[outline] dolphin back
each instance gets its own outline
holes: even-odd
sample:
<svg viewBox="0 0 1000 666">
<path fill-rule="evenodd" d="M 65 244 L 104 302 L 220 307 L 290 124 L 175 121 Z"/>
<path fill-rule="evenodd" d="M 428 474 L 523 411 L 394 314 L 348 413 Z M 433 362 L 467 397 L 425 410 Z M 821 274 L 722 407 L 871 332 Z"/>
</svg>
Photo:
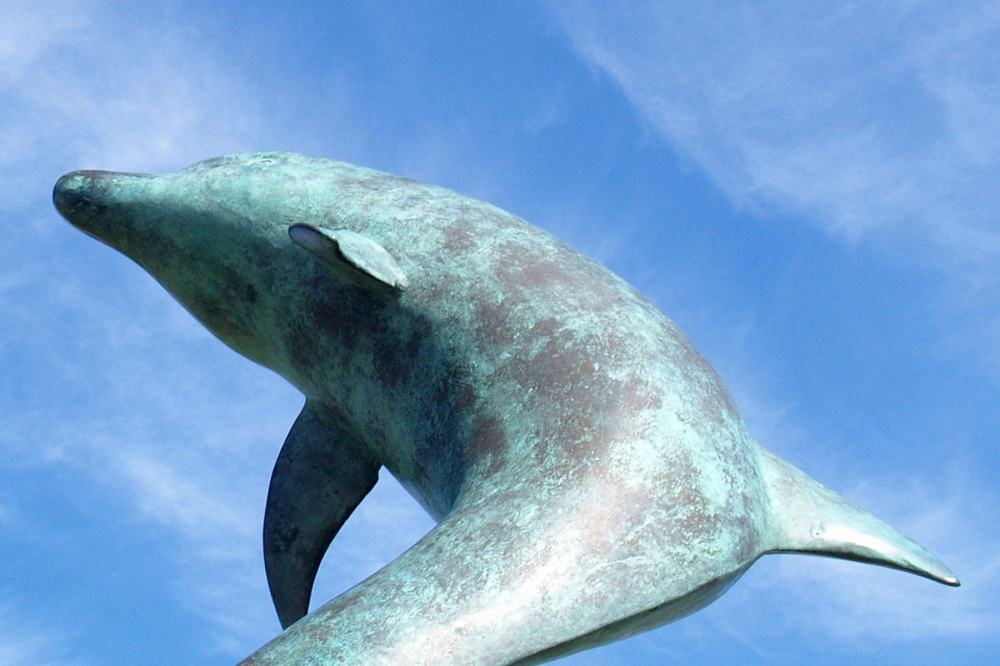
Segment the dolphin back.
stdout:
<svg viewBox="0 0 1000 666">
<path fill-rule="evenodd" d="M 879 565 L 906 571 L 952 586 L 960 585 L 955 575 L 939 560 L 925 549 L 880 519 L 828 488 L 758 444 L 764 480 L 768 493 L 771 510 L 771 521 L 768 553 L 788 552 L 814 554 Z"/>
</svg>

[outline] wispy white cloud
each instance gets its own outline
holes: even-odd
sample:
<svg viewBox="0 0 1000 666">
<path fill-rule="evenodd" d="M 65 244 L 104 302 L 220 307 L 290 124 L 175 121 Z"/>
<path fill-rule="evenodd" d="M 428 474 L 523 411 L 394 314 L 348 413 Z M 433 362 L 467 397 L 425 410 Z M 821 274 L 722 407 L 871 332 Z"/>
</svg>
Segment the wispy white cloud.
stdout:
<svg viewBox="0 0 1000 666">
<path fill-rule="evenodd" d="M 161 530 L 162 551 L 145 555 L 158 560 L 166 556 L 168 588 L 175 587 L 177 601 L 205 620 L 218 648 L 234 658 L 248 653 L 278 630 L 267 596 L 261 553 L 260 529 L 270 467 L 302 399 L 278 378 L 226 351 L 146 279 L 133 285 L 124 279 L 115 298 L 100 298 L 83 290 L 46 288 L 44 282 L 25 308 L 24 292 L 0 299 L 0 305 L 19 304 L 5 309 L 6 321 L 22 332 L 35 331 L 36 338 L 11 340 L 12 352 L 26 359 L 32 382 L 6 394 L 11 402 L 17 394 L 25 404 L 6 405 L 0 439 L 5 464 L 69 470 L 78 485 L 73 494 L 120 508 L 121 523 L 151 525 Z M 65 339 L 65 330 L 76 331 L 77 339 Z M 10 375 L 26 371 L 8 364 Z M 37 529 L 45 529 L 44 518 L 38 518 Z M 147 290 L 152 302 L 143 302 Z"/>
<path fill-rule="evenodd" d="M 94 4 L 83 0 L 52 0 L 37 2 L 26 0 L 8 0 L 0 9 L 1 24 L 0 33 L 0 81 L 6 89 L 23 81 L 29 68 L 48 51 L 61 43 L 73 40 L 72 35 L 86 29 L 89 22 L 85 14 L 85 7 Z"/>
<path fill-rule="evenodd" d="M 588 61 L 615 80 L 656 131 L 664 135 L 704 169 L 740 205 L 808 215 L 839 234 L 855 239 L 880 225 L 920 225 L 954 242 L 975 230 L 996 248 L 995 219 L 1000 203 L 994 183 L 1000 170 L 1000 120 L 995 111 L 1000 100 L 1000 69 L 995 45 L 1000 25 L 1000 9 L 993 2 L 892 2 L 873 7 L 856 3 L 822 2 L 793 7 L 777 3 L 723 2 L 640 2 L 618 5 L 583 0 L 552 4 L 575 49 Z"/>
<path fill-rule="evenodd" d="M 0 662 L 6 666 L 78 666 L 84 662 L 67 655 L 67 640 L 68 636 L 39 627 L 18 617 L 17 609 L 9 605 L 0 606 Z"/>
<path fill-rule="evenodd" d="M 16 0 L 0 5 L 0 131 L 0 195 L 4 208 L 20 207 L 51 186 L 51 181 L 65 166 L 131 170 L 170 170 L 214 154 L 248 148 L 260 134 L 258 107 L 252 86 L 243 81 L 238 71 L 180 25 L 157 16 L 131 12 L 99 0 Z"/>
</svg>

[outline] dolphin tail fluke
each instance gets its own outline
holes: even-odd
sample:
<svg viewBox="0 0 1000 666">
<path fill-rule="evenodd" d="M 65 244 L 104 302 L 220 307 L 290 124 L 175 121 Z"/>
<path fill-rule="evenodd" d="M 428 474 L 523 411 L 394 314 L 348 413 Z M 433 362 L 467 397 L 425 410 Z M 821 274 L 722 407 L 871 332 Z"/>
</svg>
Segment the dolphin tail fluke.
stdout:
<svg viewBox="0 0 1000 666">
<path fill-rule="evenodd" d="M 760 445 L 762 467 L 771 505 L 771 545 L 766 552 L 794 552 L 821 555 L 875 564 L 907 571 L 952 586 L 960 585 L 955 575 L 938 559 L 922 547 L 889 525 L 818 482 Z"/>
</svg>

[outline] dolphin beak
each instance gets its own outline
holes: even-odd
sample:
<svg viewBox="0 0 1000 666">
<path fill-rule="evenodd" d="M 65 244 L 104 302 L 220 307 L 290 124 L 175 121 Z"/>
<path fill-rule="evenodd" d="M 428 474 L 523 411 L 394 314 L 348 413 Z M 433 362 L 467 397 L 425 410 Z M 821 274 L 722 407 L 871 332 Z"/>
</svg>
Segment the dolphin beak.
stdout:
<svg viewBox="0 0 1000 666">
<path fill-rule="evenodd" d="M 102 208 L 104 204 L 100 200 L 99 184 L 110 172 L 98 171 L 76 171 L 60 177 L 53 190 L 53 201 L 58 211 L 70 222 L 76 224 L 78 220 L 88 217 Z"/>
<path fill-rule="evenodd" d="M 101 227 L 107 224 L 106 214 L 109 203 L 107 180 L 115 173 L 103 171 L 76 171 L 60 177 L 53 190 L 53 202 L 60 214 L 79 229 L 106 242 L 106 234 L 102 233 Z"/>
<path fill-rule="evenodd" d="M 123 242 L 128 229 L 135 221 L 132 209 L 148 195 L 148 185 L 154 177 L 150 175 L 104 171 L 85 170 L 72 172 L 61 177 L 54 186 L 53 202 L 60 214 L 72 224 L 89 235 L 127 254 Z"/>
</svg>

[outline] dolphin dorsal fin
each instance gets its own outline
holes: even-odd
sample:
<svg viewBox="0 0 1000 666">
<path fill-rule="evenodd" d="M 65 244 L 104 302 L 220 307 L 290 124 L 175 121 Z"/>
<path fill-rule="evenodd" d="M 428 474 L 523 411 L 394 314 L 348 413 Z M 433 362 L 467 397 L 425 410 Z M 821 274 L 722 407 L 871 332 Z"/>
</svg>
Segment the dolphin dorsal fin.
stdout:
<svg viewBox="0 0 1000 666">
<path fill-rule="evenodd" d="M 761 454 L 762 468 L 771 506 L 771 531 L 769 552 L 801 552 L 858 561 L 904 570 L 948 585 L 959 586 L 959 580 L 942 562 L 922 547 L 889 525 L 818 482 L 762 446 L 758 445 Z"/>
<path fill-rule="evenodd" d="M 311 252 L 327 263 L 338 265 L 345 261 L 352 266 L 389 287 L 402 291 L 408 289 L 408 280 L 405 274 L 391 254 L 379 243 L 359 233 L 344 229 L 331 229 L 298 222 L 289 228 L 289 235 L 295 243 Z"/>
</svg>

